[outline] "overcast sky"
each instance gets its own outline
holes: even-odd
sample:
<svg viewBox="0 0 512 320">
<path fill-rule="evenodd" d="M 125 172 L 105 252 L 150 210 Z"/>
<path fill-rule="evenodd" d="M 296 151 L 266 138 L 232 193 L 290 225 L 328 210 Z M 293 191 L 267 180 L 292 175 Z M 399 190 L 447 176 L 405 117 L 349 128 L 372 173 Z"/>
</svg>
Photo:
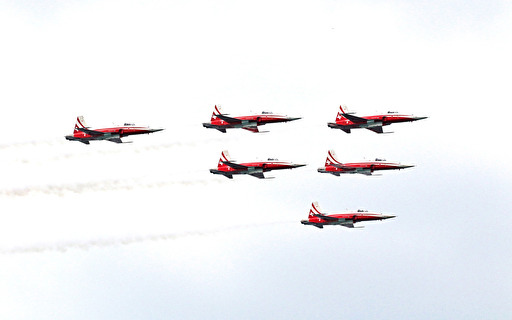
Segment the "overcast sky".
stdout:
<svg viewBox="0 0 512 320">
<path fill-rule="evenodd" d="M 368 319 L 509 319 L 512 314 L 511 207 L 512 180 L 510 139 L 512 52 L 512 5 L 506 1 L 86 1 L 18 1 L 0 0 L 0 203 L 0 319 L 302 319 L 321 318 Z M 362 116 L 391 110 L 430 118 L 384 128 L 395 133 L 383 135 L 355 129 L 350 135 L 326 126 L 334 120 L 340 103 Z M 273 157 L 309 165 L 299 169 L 269 173 L 276 179 L 260 180 L 244 175 L 231 180 L 208 173 L 226 148 L 235 160 L 248 161 Z M 264 126 L 269 133 L 255 134 L 238 129 L 223 133 L 201 127 L 209 120 L 215 103 L 232 116 L 265 110 L 304 118 L 290 123 Z M 89 145 L 64 140 L 80 114 L 92 128 L 128 122 L 166 129 L 157 133 L 125 139 L 132 144 L 93 142 Z M 324 164 L 327 149 L 334 149 L 342 162 L 378 158 L 417 165 L 401 172 L 387 172 L 378 177 L 324 175 L 315 171 Z M 360 208 L 398 216 L 389 220 L 364 224 L 364 229 L 349 230 L 341 227 L 316 228 L 302 225 L 314 200 L 329 214 Z"/>
</svg>

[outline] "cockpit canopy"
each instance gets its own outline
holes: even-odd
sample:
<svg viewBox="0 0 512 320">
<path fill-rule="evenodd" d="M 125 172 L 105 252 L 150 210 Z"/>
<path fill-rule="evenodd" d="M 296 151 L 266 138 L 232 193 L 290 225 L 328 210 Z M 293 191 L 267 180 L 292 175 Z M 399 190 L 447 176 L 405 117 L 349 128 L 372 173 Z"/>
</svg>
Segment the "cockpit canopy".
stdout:
<svg viewBox="0 0 512 320">
<path fill-rule="evenodd" d="M 276 158 L 268 158 L 268 161 L 278 161 L 278 159 Z"/>
<path fill-rule="evenodd" d="M 386 113 L 391 114 L 396 114 L 399 112 L 395 111 L 389 111 Z"/>
<path fill-rule="evenodd" d="M 261 114 L 272 114 L 272 112 L 266 111 L 262 111 Z"/>
<path fill-rule="evenodd" d="M 383 161 L 386 161 L 386 159 L 376 158 L 375 161 L 381 161 L 379 162 Z"/>
<path fill-rule="evenodd" d="M 368 212 L 368 210 L 360 209 L 358 209 L 357 212 Z"/>
<path fill-rule="evenodd" d="M 124 123 L 124 126 L 135 126 L 135 124 L 133 123 Z"/>
</svg>

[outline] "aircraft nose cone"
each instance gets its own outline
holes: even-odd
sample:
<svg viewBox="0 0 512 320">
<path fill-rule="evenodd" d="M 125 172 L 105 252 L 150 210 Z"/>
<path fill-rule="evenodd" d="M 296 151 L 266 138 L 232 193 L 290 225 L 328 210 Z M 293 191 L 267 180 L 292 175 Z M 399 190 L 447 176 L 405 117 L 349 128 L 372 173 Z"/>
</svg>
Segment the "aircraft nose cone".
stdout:
<svg viewBox="0 0 512 320">
<path fill-rule="evenodd" d="M 397 216 L 393 215 L 382 215 L 382 219 L 387 219 L 394 218 Z"/>
<path fill-rule="evenodd" d="M 306 166 L 306 164 L 293 164 L 292 167 L 295 168 Z"/>
<path fill-rule="evenodd" d="M 149 129 L 149 130 L 151 133 L 161 131 L 165 129 L 162 128 L 160 129 Z"/>
<path fill-rule="evenodd" d="M 414 117 L 414 120 L 419 120 L 426 119 L 429 117 L 424 116 L 426 117 Z"/>
<path fill-rule="evenodd" d="M 287 117 L 287 118 L 288 121 L 292 121 L 302 119 L 301 117 Z"/>
<path fill-rule="evenodd" d="M 414 165 L 401 165 L 400 168 L 401 169 L 409 168 L 414 167 L 416 166 Z"/>
</svg>

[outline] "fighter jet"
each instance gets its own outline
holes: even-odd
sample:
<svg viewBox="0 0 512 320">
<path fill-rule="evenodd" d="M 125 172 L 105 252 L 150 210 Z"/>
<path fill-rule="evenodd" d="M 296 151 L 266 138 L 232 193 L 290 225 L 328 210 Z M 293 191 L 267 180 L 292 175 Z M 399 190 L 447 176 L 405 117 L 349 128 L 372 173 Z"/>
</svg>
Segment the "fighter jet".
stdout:
<svg viewBox="0 0 512 320">
<path fill-rule="evenodd" d="M 85 123 L 83 116 L 78 116 L 77 119 L 74 130 L 73 135 L 64 136 L 66 139 L 72 141 L 78 141 L 82 143 L 87 144 L 94 140 L 105 140 L 117 143 L 124 143 L 120 138 L 131 135 L 143 134 L 147 134 L 164 130 L 162 129 L 151 129 L 147 127 L 137 127 L 130 123 L 126 123 L 122 126 L 108 128 L 90 129 Z"/>
<path fill-rule="evenodd" d="M 327 215 L 322 213 L 320 208 L 317 202 L 313 202 L 312 207 L 309 212 L 308 220 L 302 220 L 301 223 L 305 225 L 312 225 L 319 228 L 323 228 L 324 225 L 340 225 L 344 227 L 350 228 L 354 228 L 354 224 L 361 221 L 382 220 L 396 217 L 393 215 L 385 215 L 377 213 L 373 213 L 363 210 L 351 211 L 339 214 L 331 214 Z"/>
<path fill-rule="evenodd" d="M 358 117 L 344 111 L 342 106 L 340 106 L 340 110 L 337 115 L 335 123 L 328 123 L 328 126 L 333 129 L 340 129 L 347 133 L 351 133 L 351 129 L 358 128 L 364 128 L 380 134 L 383 133 L 383 126 L 389 125 L 393 123 L 406 122 L 410 122 L 425 119 L 428 117 L 418 117 L 410 115 L 403 115 L 390 111 L 386 114 L 361 117 Z M 391 133 L 390 131 L 385 133 Z"/>
<path fill-rule="evenodd" d="M 305 164 L 295 164 L 288 162 L 283 162 L 276 159 L 269 158 L 268 161 L 253 162 L 245 163 L 236 163 L 231 159 L 227 150 L 223 151 L 219 160 L 217 169 L 210 169 L 210 172 L 214 174 L 220 174 L 230 179 L 233 179 L 233 175 L 238 174 L 247 174 L 260 179 L 265 179 L 264 173 L 272 170 L 291 169 L 305 166 Z"/>
<path fill-rule="evenodd" d="M 318 172 L 323 173 L 329 173 L 338 176 L 341 174 L 362 174 L 370 176 L 376 171 L 383 170 L 399 170 L 407 168 L 414 167 L 414 165 L 403 165 L 399 163 L 386 162 L 386 160 L 377 158 L 373 161 L 369 161 L 350 163 L 342 163 L 338 161 L 334 150 L 329 150 L 327 156 L 324 167 L 318 168 Z"/>
<path fill-rule="evenodd" d="M 260 132 L 258 128 L 258 126 L 270 123 L 288 122 L 291 121 L 301 119 L 300 117 L 291 117 L 273 114 L 270 112 L 262 112 L 261 114 L 245 116 L 231 117 L 221 112 L 220 106 L 215 106 L 210 123 L 203 123 L 203 127 L 216 129 L 226 134 L 226 129 L 241 128 L 256 133 Z M 260 131 L 265 132 L 267 131 Z"/>
</svg>

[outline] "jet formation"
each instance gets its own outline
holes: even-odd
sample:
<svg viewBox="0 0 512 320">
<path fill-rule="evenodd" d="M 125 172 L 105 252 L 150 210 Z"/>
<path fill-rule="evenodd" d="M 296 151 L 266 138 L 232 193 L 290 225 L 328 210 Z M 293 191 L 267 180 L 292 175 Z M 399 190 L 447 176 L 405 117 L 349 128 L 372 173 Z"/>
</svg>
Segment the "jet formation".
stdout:
<svg viewBox="0 0 512 320">
<path fill-rule="evenodd" d="M 233 180 L 233 175 L 247 174 L 260 179 L 271 179 L 264 176 L 264 172 L 275 170 L 292 169 L 305 166 L 305 164 L 294 164 L 290 162 L 285 162 L 270 158 L 266 161 L 262 161 L 243 163 L 237 163 L 232 160 L 231 159 L 227 150 L 223 150 L 216 169 L 210 169 L 210 172 L 214 174 L 219 174 Z"/>
<path fill-rule="evenodd" d="M 328 127 L 335 129 L 339 129 L 347 133 L 351 133 L 351 129 L 364 128 L 379 134 L 383 134 L 383 127 L 394 123 L 409 122 L 425 119 L 428 117 L 418 117 L 411 115 L 404 115 L 393 112 L 389 112 L 383 115 L 376 115 L 360 117 L 345 112 L 342 106 L 340 106 L 340 110 L 337 115 L 336 119 L 334 123 L 328 123 Z M 391 133 L 390 131 L 385 133 Z"/>
<path fill-rule="evenodd" d="M 224 133 L 229 129 L 240 128 L 255 133 L 265 132 L 259 130 L 259 126 L 271 123 L 289 122 L 302 118 L 277 115 L 270 112 L 263 112 L 259 114 L 244 116 L 232 117 L 221 112 L 220 106 L 215 105 L 210 122 L 203 123 L 203 127 L 217 130 Z M 270 177 L 265 177 L 264 173 L 274 170 L 292 169 L 305 166 L 305 164 L 296 164 L 289 162 L 285 162 L 270 158 L 266 161 L 259 161 L 239 163 L 230 158 L 229 154 L 226 150 L 222 152 L 216 169 L 210 169 L 211 174 L 219 174 L 231 179 L 236 175 L 248 175 L 261 179 L 270 179 Z M 328 123 L 328 127 L 350 133 L 352 129 L 364 128 L 380 134 L 384 133 L 382 127 L 395 123 L 416 121 L 428 118 L 399 114 L 395 112 L 388 112 L 388 114 L 359 117 L 346 112 L 341 105 L 334 123 Z M 85 144 L 90 144 L 90 141 L 104 140 L 116 143 L 123 143 L 121 138 L 132 135 L 147 134 L 164 130 L 141 127 L 126 123 L 122 126 L 106 128 L 91 129 L 85 123 L 83 116 L 78 116 L 73 134 L 64 137 L 70 141 L 78 141 Z M 301 220 L 302 224 L 322 228 L 326 225 L 338 225 L 349 228 L 354 228 L 355 223 L 363 221 L 381 220 L 394 218 L 394 215 L 388 215 L 360 210 L 336 214 L 326 214 L 322 212 L 317 202 L 313 202 L 307 220 Z M 318 172 L 332 174 L 336 176 L 343 174 L 356 174 L 373 175 L 374 171 L 389 170 L 399 170 L 409 168 L 414 166 L 390 162 L 378 158 L 373 161 L 365 161 L 349 163 L 343 163 L 338 160 L 334 151 L 329 149 L 324 167 L 318 168 Z"/>
<path fill-rule="evenodd" d="M 398 163 L 388 162 L 384 159 L 377 158 L 373 161 L 368 161 L 349 163 L 342 163 L 338 161 L 334 150 L 329 150 L 327 156 L 324 167 L 318 168 L 317 172 L 324 173 L 329 173 L 339 177 L 342 174 L 362 174 L 370 176 L 373 175 L 374 171 L 389 170 L 399 170 L 414 167 L 414 165 L 405 165 Z"/>
<path fill-rule="evenodd" d="M 349 228 L 354 228 L 355 223 L 364 221 L 383 220 L 393 218 L 397 216 L 392 215 L 386 215 L 378 213 L 368 212 L 367 210 L 363 210 L 351 211 L 343 213 L 337 214 L 323 214 L 317 202 L 313 202 L 307 220 L 302 220 L 301 223 L 305 225 L 312 225 L 319 228 L 322 228 L 327 225 L 338 225 Z"/>
<path fill-rule="evenodd" d="M 229 117 L 228 115 L 221 112 L 220 106 L 215 105 L 214 110 L 209 123 L 203 123 L 203 127 L 215 129 L 224 133 L 226 133 L 226 129 L 241 128 L 255 133 L 262 132 L 267 132 L 265 131 L 259 131 L 258 126 L 273 123 L 287 122 L 302 119 L 299 117 L 289 117 L 287 116 L 274 114 L 270 112 L 262 112 L 261 114 L 233 117 Z"/>
<path fill-rule="evenodd" d="M 100 140 L 104 140 L 116 143 L 123 143 L 121 138 L 132 135 L 145 134 L 161 131 L 164 129 L 151 129 L 147 127 L 137 127 L 132 124 L 126 123 L 122 126 L 108 128 L 90 129 L 85 123 L 83 116 L 78 116 L 75 125 L 73 135 L 64 136 L 68 141 L 78 141 L 85 144 L 90 144 L 90 141 Z"/>
</svg>

